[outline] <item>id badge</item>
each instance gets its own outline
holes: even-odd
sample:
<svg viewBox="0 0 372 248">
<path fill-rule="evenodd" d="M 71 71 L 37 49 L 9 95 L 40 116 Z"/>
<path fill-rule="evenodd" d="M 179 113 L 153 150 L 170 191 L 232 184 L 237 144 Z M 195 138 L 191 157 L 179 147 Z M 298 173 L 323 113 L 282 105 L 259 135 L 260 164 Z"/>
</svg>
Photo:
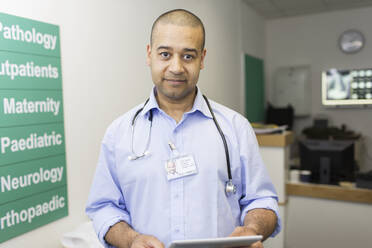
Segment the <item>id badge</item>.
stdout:
<svg viewBox="0 0 372 248">
<path fill-rule="evenodd" d="M 181 156 L 173 158 L 167 161 L 166 160 L 165 168 L 167 175 L 167 180 L 171 180 L 195 174 L 197 173 L 197 169 L 193 156 L 189 155 L 184 155 L 186 156 Z"/>
</svg>

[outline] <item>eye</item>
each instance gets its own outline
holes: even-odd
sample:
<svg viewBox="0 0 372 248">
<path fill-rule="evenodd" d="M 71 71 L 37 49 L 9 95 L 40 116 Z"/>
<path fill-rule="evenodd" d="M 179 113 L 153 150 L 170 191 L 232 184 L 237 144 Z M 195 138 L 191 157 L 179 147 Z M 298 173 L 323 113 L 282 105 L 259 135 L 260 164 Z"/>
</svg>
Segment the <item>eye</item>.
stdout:
<svg viewBox="0 0 372 248">
<path fill-rule="evenodd" d="M 194 57 L 195 56 L 188 54 L 186 54 L 183 56 L 185 60 L 192 60 Z"/>
<path fill-rule="evenodd" d="M 170 57 L 170 54 L 167 52 L 161 52 L 160 55 L 162 58 L 166 59 Z"/>
</svg>

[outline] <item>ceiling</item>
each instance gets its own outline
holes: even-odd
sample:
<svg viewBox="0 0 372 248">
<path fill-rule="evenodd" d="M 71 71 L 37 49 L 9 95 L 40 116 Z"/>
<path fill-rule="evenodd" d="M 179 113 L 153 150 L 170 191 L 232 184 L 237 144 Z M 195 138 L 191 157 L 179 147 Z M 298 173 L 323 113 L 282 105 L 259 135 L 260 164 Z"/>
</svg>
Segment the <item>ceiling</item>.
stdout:
<svg viewBox="0 0 372 248">
<path fill-rule="evenodd" d="M 270 19 L 286 17 L 302 15 L 325 12 L 344 9 L 359 8 L 368 6 L 372 6 L 372 0 L 242 0 L 247 4 L 265 18 Z"/>
</svg>

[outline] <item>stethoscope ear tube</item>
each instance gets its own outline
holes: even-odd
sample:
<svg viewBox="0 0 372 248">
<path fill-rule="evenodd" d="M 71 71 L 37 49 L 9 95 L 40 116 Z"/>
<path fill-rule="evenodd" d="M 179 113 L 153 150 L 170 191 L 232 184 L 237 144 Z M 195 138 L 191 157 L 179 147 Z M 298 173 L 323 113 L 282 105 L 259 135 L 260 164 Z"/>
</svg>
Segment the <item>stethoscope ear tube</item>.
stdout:
<svg viewBox="0 0 372 248">
<path fill-rule="evenodd" d="M 230 164 L 229 153 L 227 143 L 224 135 L 218 123 L 212 110 L 209 102 L 206 96 L 204 94 L 203 97 L 205 100 L 212 116 L 214 122 L 221 137 L 223 141 L 225 152 L 227 167 L 228 177 L 229 181 L 232 181 L 231 168 Z"/>
<path fill-rule="evenodd" d="M 214 122 L 221 137 L 223 141 L 225 153 L 227 167 L 228 177 L 228 181 L 226 182 L 225 189 L 225 193 L 228 197 L 236 193 L 237 189 L 236 185 L 234 185 L 232 181 L 231 168 L 229 156 L 229 153 L 227 144 L 226 139 L 216 119 L 209 102 L 206 96 L 204 94 L 203 97 L 205 100 L 207 104 L 209 110 L 212 116 Z"/>
<path fill-rule="evenodd" d="M 132 121 L 131 124 L 133 128 L 135 123 L 135 122 L 138 115 L 143 109 L 148 102 L 149 101 L 149 97 L 145 102 L 143 106 L 144 107 L 142 107 L 136 111 L 136 112 L 133 118 L 132 117 Z M 150 120 L 152 123 L 152 112 L 150 112 L 151 114 L 150 116 L 151 120 Z"/>
</svg>

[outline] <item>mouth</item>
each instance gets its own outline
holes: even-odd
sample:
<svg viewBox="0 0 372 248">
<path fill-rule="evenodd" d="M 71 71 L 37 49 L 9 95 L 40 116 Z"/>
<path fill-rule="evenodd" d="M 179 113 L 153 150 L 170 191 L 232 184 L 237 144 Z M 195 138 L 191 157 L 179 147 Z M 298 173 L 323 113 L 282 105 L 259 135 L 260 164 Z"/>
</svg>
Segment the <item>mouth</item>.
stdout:
<svg viewBox="0 0 372 248">
<path fill-rule="evenodd" d="M 164 78 L 163 80 L 172 84 L 177 84 L 175 85 L 180 84 L 182 84 L 187 82 L 187 80 L 185 79 L 176 79 L 168 78 Z"/>
</svg>

